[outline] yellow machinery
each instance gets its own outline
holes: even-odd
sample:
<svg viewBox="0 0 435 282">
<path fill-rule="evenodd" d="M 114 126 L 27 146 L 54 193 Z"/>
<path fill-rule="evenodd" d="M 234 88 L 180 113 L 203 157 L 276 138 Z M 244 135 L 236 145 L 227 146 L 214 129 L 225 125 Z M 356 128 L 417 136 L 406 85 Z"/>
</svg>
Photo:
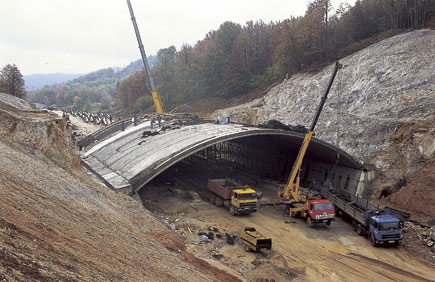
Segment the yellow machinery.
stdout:
<svg viewBox="0 0 435 282">
<path fill-rule="evenodd" d="M 151 89 L 152 95 L 157 114 L 163 114 L 164 112 L 163 106 L 158 89 L 158 88 L 154 83 L 148 63 L 144 48 L 136 21 L 130 1 L 131 0 L 127 0 L 127 2 L 129 9 L 132 21 L 136 35 L 142 59 Z"/>
<path fill-rule="evenodd" d="M 304 194 L 299 190 L 300 178 L 300 170 L 304 156 L 306 152 L 311 139 L 314 133 L 314 129 L 318 120 L 324 105 L 333 82 L 338 71 L 342 66 L 339 62 L 337 62 L 334 69 L 332 76 L 331 76 L 326 90 L 322 97 L 317 109 L 315 116 L 312 122 L 308 132 L 305 137 L 300 149 L 297 157 L 294 164 L 288 181 L 283 191 L 278 191 L 278 196 L 283 198 L 293 204 L 289 205 L 289 211 L 292 216 L 295 216 L 299 212 L 303 217 L 307 217 L 308 206 L 309 200 L 313 198 L 313 193 Z"/>
<path fill-rule="evenodd" d="M 253 227 L 246 227 L 243 233 L 241 233 L 240 238 L 245 247 L 245 251 L 249 252 L 252 251 L 260 251 L 266 254 L 266 256 L 271 249 L 272 247 L 272 239 L 266 237 L 261 234 Z"/>
</svg>

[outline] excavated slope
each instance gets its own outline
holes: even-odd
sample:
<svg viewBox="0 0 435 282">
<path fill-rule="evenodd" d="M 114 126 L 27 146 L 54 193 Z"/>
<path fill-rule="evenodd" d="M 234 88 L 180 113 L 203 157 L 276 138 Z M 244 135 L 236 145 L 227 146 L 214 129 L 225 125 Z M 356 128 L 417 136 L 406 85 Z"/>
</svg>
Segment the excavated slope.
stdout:
<svg viewBox="0 0 435 282">
<path fill-rule="evenodd" d="M 378 198 L 383 190 L 385 196 L 400 191 L 401 187 L 417 180 L 413 176 L 423 168 L 431 173 L 426 176 L 434 180 L 435 170 L 433 163 L 435 148 L 435 30 L 418 30 L 396 36 L 382 41 L 340 60 L 344 67 L 339 72 L 334 83 L 316 129 L 316 137 L 335 144 L 357 158 L 365 162 L 374 164 L 379 170 L 379 179 L 375 184 L 378 188 L 375 194 Z M 278 120 L 286 124 L 309 126 L 333 69 L 332 65 L 316 73 L 303 73 L 294 76 L 271 89 L 266 96 L 243 105 L 214 112 L 214 116 L 230 116 L 230 120 L 244 123 L 261 124 L 273 119 Z M 427 219 L 435 218 L 434 212 L 430 208 L 435 198 L 433 185 L 418 189 L 423 192 L 419 197 L 420 205 L 413 207 L 405 204 L 403 197 L 399 197 L 401 201 L 396 203 L 400 208 L 410 211 L 418 211 L 421 217 Z"/>
<path fill-rule="evenodd" d="M 116 193 L 92 180 L 83 170 L 80 165 L 78 152 L 69 144 L 65 121 L 48 112 L 34 111 L 28 108 L 15 108 L 13 103 L 0 101 L 0 281 L 237 281 L 238 279 L 222 271 L 195 257 L 184 249 L 184 244 L 179 237 L 158 221 L 136 201 L 129 197 Z"/>
</svg>

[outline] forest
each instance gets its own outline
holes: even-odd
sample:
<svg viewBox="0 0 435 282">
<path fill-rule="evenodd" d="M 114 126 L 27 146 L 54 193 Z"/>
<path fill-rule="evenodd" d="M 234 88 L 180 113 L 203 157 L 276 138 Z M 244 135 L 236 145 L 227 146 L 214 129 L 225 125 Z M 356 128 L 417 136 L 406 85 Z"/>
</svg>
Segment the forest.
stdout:
<svg viewBox="0 0 435 282">
<path fill-rule="evenodd" d="M 343 3 L 336 10 L 332 10 L 330 0 L 314 0 L 309 3 L 304 15 L 277 22 L 248 21 L 244 26 L 231 22 L 223 22 L 218 30 L 209 32 L 193 46 L 185 45 L 178 50 L 173 46 L 159 50 L 153 61 L 152 75 L 159 88 L 164 106 L 168 110 L 180 104 L 208 97 L 217 97 L 230 98 L 246 94 L 261 86 L 267 85 L 299 72 L 314 70 L 328 63 L 348 55 L 384 38 L 415 28 L 435 27 L 435 0 L 358 0 L 353 7 Z M 147 83 L 146 74 L 141 65 L 141 61 L 136 61 L 136 72 L 125 72 L 120 75 L 111 68 L 97 71 L 64 84 L 44 88 L 28 94 L 30 101 L 61 106 L 69 106 L 90 111 L 102 110 L 135 113 L 141 111 L 153 111 L 153 103 Z"/>
</svg>

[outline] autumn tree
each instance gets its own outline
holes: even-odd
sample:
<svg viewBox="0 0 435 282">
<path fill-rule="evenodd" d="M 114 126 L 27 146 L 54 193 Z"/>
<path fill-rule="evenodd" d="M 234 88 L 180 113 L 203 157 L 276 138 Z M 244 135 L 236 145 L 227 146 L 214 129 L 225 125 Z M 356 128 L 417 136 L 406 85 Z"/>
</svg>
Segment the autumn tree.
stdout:
<svg viewBox="0 0 435 282">
<path fill-rule="evenodd" d="M 8 64 L 0 70 L 0 76 L 1 80 L 0 85 L 3 91 L 14 96 L 25 99 L 26 98 L 26 94 L 23 76 L 18 69 L 15 64 Z"/>
</svg>

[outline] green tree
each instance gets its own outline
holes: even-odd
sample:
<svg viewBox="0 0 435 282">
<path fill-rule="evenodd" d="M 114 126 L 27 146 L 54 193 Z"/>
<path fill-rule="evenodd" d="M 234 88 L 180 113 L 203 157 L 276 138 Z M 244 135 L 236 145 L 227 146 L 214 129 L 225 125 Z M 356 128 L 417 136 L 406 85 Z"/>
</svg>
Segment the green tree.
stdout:
<svg viewBox="0 0 435 282">
<path fill-rule="evenodd" d="M 164 105 L 167 104 L 174 95 L 175 83 L 175 71 L 176 49 L 173 45 L 168 48 L 160 49 L 157 54 L 157 58 L 156 65 L 153 67 L 152 72 L 156 79 L 163 102 Z"/>
<path fill-rule="evenodd" d="M 26 92 L 24 86 L 24 80 L 22 75 L 19 70 L 16 66 L 15 64 L 8 64 L 0 70 L 0 76 L 3 81 L 1 84 L 3 84 L 2 88 L 6 88 L 7 92 L 5 93 L 21 98 L 25 99 L 26 97 Z"/>
</svg>

